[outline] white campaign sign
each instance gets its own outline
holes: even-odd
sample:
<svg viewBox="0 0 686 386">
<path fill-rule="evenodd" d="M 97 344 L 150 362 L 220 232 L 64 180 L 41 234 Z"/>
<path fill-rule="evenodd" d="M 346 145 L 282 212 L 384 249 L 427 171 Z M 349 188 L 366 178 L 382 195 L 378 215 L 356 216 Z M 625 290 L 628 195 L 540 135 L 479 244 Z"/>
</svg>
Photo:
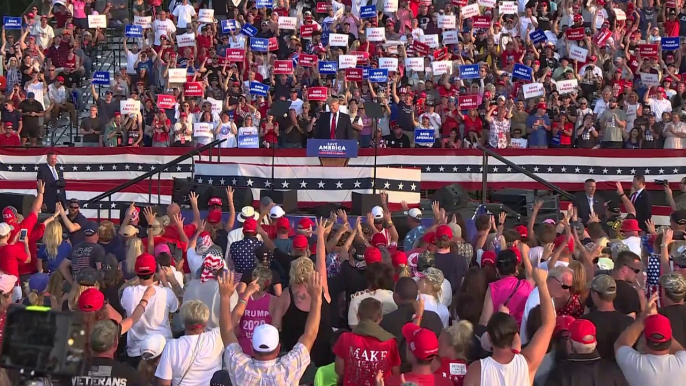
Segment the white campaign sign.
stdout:
<svg viewBox="0 0 686 386">
<path fill-rule="evenodd" d="M 373 42 L 377 42 L 384 41 L 385 39 L 385 28 L 381 27 L 375 28 L 377 27 L 373 28 L 367 28 L 366 31 L 366 36 L 368 41 Z"/>
<path fill-rule="evenodd" d="M 383 11 L 384 13 L 391 12 L 396 12 L 398 9 L 398 0 L 384 0 L 384 7 Z"/>
<path fill-rule="evenodd" d="M 542 83 L 532 83 L 528 84 L 523 84 L 522 88 L 525 100 L 533 97 L 542 96 L 544 95 L 544 88 Z"/>
<path fill-rule="evenodd" d="M 495 8 L 496 6 L 496 0 L 478 0 L 478 5 L 488 8 Z"/>
<path fill-rule="evenodd" d="M 443 31 L 443 44 L 447 45 L 450 44 L 458 44 L 459 40 L 458 39 L 458 32 L 455 30 L 451 30 L 447 31 Z"/>
<path fill-rule="evenodd" d="M 454 15 L 439 15 L 437 20 L 438 28 L 443 29 L 452 29 L 456 28 L 456 16 Z"/>
<path fill-rule="evenodd" d="M 403 45 L 403 47 L 405 43 L 403 41 L 395 40 L 387 40 L 383 45 L 386 50 L 387 54 L 397 54 L 399 53 L 398 48 L 399 45 Z"/>
<path fill-rule="evenodd" d="M 424 72 L 425 69 L 424 64 L 424 59 L 423 57 L 415 58 L 417 57 L 413 57 L 411 58 L 406 58 L 405 61 L 405 67 L 409 70 L 420 72 Z"/>
<path fill-rule="evenodd" d="M 145 29 L 149 29 L 152 28 L 152 17 L 150 16 L 134 16 L 134 25 L 140 26 Z"/>
<path fill-rule="evenodd" d="M 193 123 L 193 137 L 210 137 L 210 138 L 214 136 L 213 129 L 213 124 L 208 122 L 204 122 L 202 123 Z"/>
<path fill-rule="evenodd" d="M 646 86 L 660 86 L 659 78 L 659 74 L 643 73 L 643 72 L 639 75 L 641 75 L 641 79 L 642 83 Z"/>
<path fill-rule="evenodd" d="M 339 58 L 339 69 L 354 68 L 356 67 L 357 63 L 357 56 L 355 55 L 340 55 Z"/>
<path fill-rule="evenodd" d="M 520 149 L 525 149 L 527 148 L 528 140 L 523 138 L 511 138 L 510 140 L 510 144 L 511 148 Z"/>
<path fill-rule="evenodd" d="M 333 47 L 335 46 L 346 47 L 348 46 L 348 43 L 349 35 L 345 34 L 331 33 L 329 35 L 329 45 Z"/>
<path fill-rule="evenodd" d="M 390 71 L 398 71 L 398 58 L 389 58 L 381 57 L 383 58 L 379 58 L 379 69 L 387 69 Z"/>
<path fill-rule="evenodd" d="M 105 15 L 88 15 L 88 26 L 90 29 L 101 28 L 107 28 L 107 16 Z"/>
<path fill-rule="evenodd" d="M 559 94 L 567 94 L 577 90 L 578 86 L 578 82 L 575 78 L 571 80 L 557 81 L 556 83 L 556 87 Z"/>
<path fill-rule="evenodd" d="M 185 83 L 187 80 L 187 69 L 185 68 L 174 68 L 168 70 L 168 77 L 169 83 Z"/>
<path fill-rule="evenodd" d="M 421 40 L 423 40 L 421 42 L 427 45 L 431 48 L 438 48 L 439 44 L 439 39 L 437 34 L 432 34 L 430 35 L 423 35 Z"/>
<path fill-rule="evenodd" d="M 120 101 L 120 111 L 122 115 L 126 115 L 134 113 L 139 114 L 140 114 L 140 100 L 127 99 L 125 100 Z"/>
<path fill-rule="evenodd" d="M 576 45 L 571 45 L 570 50 L 570 58 L 581 62 L 585 62 L 588 54 L 588 50 L 580 47 Z"/>
<path fill-rule="evenodd" d="M 617 21 L 621 21 L 626 20 L 626 14 L 623 10 L 614 8 L 613 11 L 615 12 L 616 18 Z"/>
<path fill-rule="evenodd" d="M 499 9 L 499 13 L 504 15 L 507 14 L 517 14 L 518 10 L 516 3 L 513 1 L 504 1 L 500 3 Z"/>
<path fill-rule="evenodd" d="M 480 15 L 479 5 L 474 3 L 468 5 L 461 8 L 461 13 L 464 19 L 469 18 Z"/>
<path fill-rule="evenodd" d="M 198 13 L 198 21 L 202 23 L 214 23 L 214 9 L 200 9 Z"/>
<path fill-rule="evenodd" d="M 218 114 L 222 112 L 223 107 L 223 102 L 220 100 L 216 100 L 212 98 L 207 98 L 206 101 L 212 104 L 212 112 Z"/>
<path fill-rule="evenodd" d="M 432 67 L 432 70 L 434 75 L 438 75 L 449 74 L 452 72 L 452 61 L 435 61 L 431 63 Z"/>
<path fill-rule="evenodd" d="M 287 17 L 279 16 L 278 21 L 278 25 L 279 29 L 291 30 L 295 30 L 297 22 L 297 18 L 295 17 Z"/>
<path fill-rule="evenodd" d="M 176 36 L 177 44 L 178 47 L 190 47 L 195 46 L 195 35 L 191 33 L 187 33 L 187 34 L 178 35 Z"/>
</svg>

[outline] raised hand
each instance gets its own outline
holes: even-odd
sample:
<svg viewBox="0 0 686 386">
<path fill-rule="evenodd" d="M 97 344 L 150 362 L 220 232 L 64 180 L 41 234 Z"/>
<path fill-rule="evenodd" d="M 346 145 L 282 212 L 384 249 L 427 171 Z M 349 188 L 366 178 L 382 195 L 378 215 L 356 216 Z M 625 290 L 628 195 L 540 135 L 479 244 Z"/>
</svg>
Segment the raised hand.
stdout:
<svg viewBox="0 0 686 386">
<path fill-rule="evenodd" d="M 233 201 L 234 193 L 234 189 L 231 187 L 227 187 L 226 189 L 227 199 L 229 203 L 232 203 Z"/>
<path fill-rule="evenodd" d="M 305 283 L 305 284 L 310 295 L 313 298 L 321 297 L 323 292 L 322 280 L 320 274 L 316 271 L 310 272 L 310 274 Z"/>
<path fill-rule="evenodd" d="M 148 225 L 152 225 L 155 219 L 155 213 L 154 213 L 152 208 L 151 207 L 147 207 L 143 209 L 143 213 Z"/>
<path fill-rule="evenodd" d="M 40 195 L 45 193 L 45 183 L 41 180 L 37 180 L 37 194 L 39 194 Z"/>
<path fill-rule="evenodd" d="M 224 270 L 221 275 L 217 278 L 218 283 L 218 287 L 219 293 L 221 298 L 230 298 L 236 290 L 236 288 L 239 283 L 235 283 L 235 276 L 233 272 L 228 270 Z"/>
<path fill-rule="evenodd" d="M 189 196 L 191 204 L 191 205 L 195 205 L 197 207 L 199 195 L 195 192 L 190 192 Z"/>
</svg>

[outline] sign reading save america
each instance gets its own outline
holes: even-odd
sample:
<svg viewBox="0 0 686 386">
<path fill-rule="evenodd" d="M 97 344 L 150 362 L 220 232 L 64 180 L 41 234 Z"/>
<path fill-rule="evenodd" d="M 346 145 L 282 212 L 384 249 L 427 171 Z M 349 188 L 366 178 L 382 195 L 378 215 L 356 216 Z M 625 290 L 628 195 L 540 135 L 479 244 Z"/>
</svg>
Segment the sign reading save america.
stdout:
<svg viewBox="0 0 686 386">
<path fill-rule="evenodd" d="M 293 70 L 293 64 L 292 60 L 276 60 L 274 64 L 273 70 L 274 74 L 280 75 L 281 74 L 285 74 L 287 75 L 292 74 Z"/>
<path fill-rule="evenodd" d="M 326 101 L 327 97 L 327 87 L 311 87 L 306 90 L 308 91 L 307 96 L 308 100 L 313 101 Z"/>
</svg>

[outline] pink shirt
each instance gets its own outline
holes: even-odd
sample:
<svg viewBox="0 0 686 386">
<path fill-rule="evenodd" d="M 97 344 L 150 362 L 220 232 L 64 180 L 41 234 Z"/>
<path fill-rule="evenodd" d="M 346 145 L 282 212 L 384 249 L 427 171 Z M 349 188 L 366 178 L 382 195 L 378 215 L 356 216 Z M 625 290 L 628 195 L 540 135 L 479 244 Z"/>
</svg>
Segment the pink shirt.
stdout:
<svg viewBox="0 0 686 386">
<path fill-rule="evenodd" d="M 74 0 L 73 3 L 73 13 L 74 11 L 73 17 L 76 19 L 83 19 L 87 18 L 87 16 L 85 12 L 85 3 L 84 1 Z"/>
<path fill-rule="evenodd" d="M 510 298 L 507 306 L 518 325 L 521 325 L 524 310 L 527 299 L 534 287 L 525 279 L 520 280 L 515 277 L 509 276 L 489 284 L 493 306 L 493 310 L 495 311 Z"/>
<path fill-rule="evenodd" d="M 247 305 L 244 313 L 239 323 L 237 339 L 244 353 L 248 355 L 253 355 L 252 342 L 252 337 L 254 329 L 258 326 L 264 324 L 271 324 L 272 320 L 269 310 L 269 306 L 272 295 L 270 294 L 266 294 L 257 300 L 251 298 Z"/>
</svg>

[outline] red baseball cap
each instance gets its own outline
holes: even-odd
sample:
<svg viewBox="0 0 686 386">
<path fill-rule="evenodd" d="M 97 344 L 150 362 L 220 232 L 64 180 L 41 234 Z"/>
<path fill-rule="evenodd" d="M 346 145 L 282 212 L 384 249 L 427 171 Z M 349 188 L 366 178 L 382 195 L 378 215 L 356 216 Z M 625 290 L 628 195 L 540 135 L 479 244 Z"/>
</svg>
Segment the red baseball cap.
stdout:
<svg viewBox="0 0 686 386">
<path fill-rule="evenodd" d="M 364 254 L 364 257 L 366 264 L 370 264 L 382 262 L 382 259 L 381 252 L 378 248 L 374 247 L 367 247 Z"/>
<path fill-rule="evenodd" d="M 488 251 L 484 251 L 481 257 L 481 267 L 485 266 L 486 265 L 495 266 L 496 256 L 495 252 L 490 250 Z"/>
<path fill-rule="evenodd" d="M 424 234 L 423 239 L 422 237 L 423 242 L 431 244 L 435 243 L 436 236 L 436 232 L 432 231 Z"/>
<path fill-rule="evenodd" d="M 222 211 L 219 209 L 214 209 L 209 211 L 207 218 L 207 222 L 211 224 L 216 224 L 221 222 L 222 218 Z"/>
<path fill-rule="evenodd" d="M 663 343 L 672 339 L 672 328 L 668 318 L 659 314 L 655 314 L 647 317 L 644 322 L 644 333 L 645 339 L 653 343 Z"/>
<path fill-rule="evenodd" d="M 396 253 L 391 257 L 392 265 L 395 267 L 402 265 L 406 265 L 408 264 L 408 260 L 407 256 L 404 252 L 400 251 L 396 251 Z"/>
<path fill-rule="evenodd" d="M 570 329 L 571 324 L 576 320 L 574 317 L 567 315 L 561 315 L 556 317 L 556 324 L 554 332 L 554 336 L 564 331 L 569 331 Z"/>
<path fill-rule="evenodd" d="M 384 245 L 384 246 L 388 244 L 388 241 L 384 234 L 379 232 L 380 233 L 375 233 L 371 238 L 371 245 L 375 247 L 376 247 L 380 245 Z"/>
<path fill-rule="evenodd" d="M 306 229 L 311 228 L 314 226 L 314 222 L 308 217 L 304 217 L 299 221 L 297 226 L 298 226 L 299 229 Z"/>
<path fill-rule="evenodd" d="M 547 105 L 544 103 L 541 103 L 537 104 L 537 109 L 547 109 Z"/>
<path fill-rule="evenodd" d="M 17 219 L 16 208 L 10 206 L 5 208 L 2 211 L 2 216 L 5 222 L 9 224 L 15 223 Z"/>
<path fill-rule="evenodd" d="M 152 255 L 147 253 L 143 253 L 137 257 L 135 264 L 135 273 L 139 275 L 144 275 L 151 274 L 156 272 L 157 264 L 155 257 Z"/>
<path fill-rule="evenodd" d="M 256 233 L 257 229 L 257 221 L 253 218 L 247 218 L 243 223 L 243 228 L 242 228 L 244 233 L 248 232 L 251 233 Z"/>
<path fill-rule="evenodd" d="M 450 240 L 453 238 L 453 234 L 451 228 L 447 225 L 444 224 L 439 226 L 436 229 L 436 233 L 435 235 L 437 239 L 442 237 L 445 236 Z"/>
<path fill-rule="evenodd" d="M 222 204 L 222 199 L 219 197 L 212 197 L 208 202 L 208 206 L 211 205 L 217 205 L 221 206 Z"/>
<path fill-rule="evenodd" d="M 430 330 L 420 327 L 413 323 L 406 323 L 402 329 L 402 333 L 407 342 L 408 346 L 407 346 L 415 357 L 419 360 L 428 360 L 436 356 L 438 352 L 438 340 L 435 334 Z"/>
<path fill-rule="evenodd" d="M 591 344 L 596 342 L 596 327 L 591 321 L 584 319 L 577 319 L 569 325 L 570 339 L 575 342 L 583 344 Z"/>
<path fill-rule="evenodd" d="M 290 230 L 291 226 L 290 227 L 290 222 L 285 216 L 279 218 L 276 223 L 276 227 L 282 229 L 286 229 Z"/>
<path fill-rule="evenodd" d="M 514 230 L 518 232 L 522 238 L 524 238 L 528 237 L 528 230 L 526 226 L 524 225 L 519 225 L 515 227 Z"/>
<path fill-rule="evenodd" d="M 83 292 L 79 297 L 78 302 L 78 306 L 79 310 L 86 313 L 93 312 L 97 311 L 103 308 L 105 301 L 103 293 L 99 290 L 95 288 L 89 288 Z"/>
<path fill-rule="evenodd" d="M 300 235 L 296 235 L 293 239 L 293 248 L 295 249 L 299 249 L 303 250 L 308 248 L 309 244 L 307 237 L 303 235 L 299 234 Z"/>
<path fill-rule="evenodd" d="M 56 80 L 60 82 L 64 82 L 64 77 L 61 76 L 57 76 Z"/>
<path fill-rule="evenodd" d="M 554 243 L 555 248 L 559 248 L 558 247 L 566 242 L 570 253 L 574 253 L 574 240 L 570 238 L 568 241 L 566 235 L 560 235 L 555 238 Z"/>
</svg>

